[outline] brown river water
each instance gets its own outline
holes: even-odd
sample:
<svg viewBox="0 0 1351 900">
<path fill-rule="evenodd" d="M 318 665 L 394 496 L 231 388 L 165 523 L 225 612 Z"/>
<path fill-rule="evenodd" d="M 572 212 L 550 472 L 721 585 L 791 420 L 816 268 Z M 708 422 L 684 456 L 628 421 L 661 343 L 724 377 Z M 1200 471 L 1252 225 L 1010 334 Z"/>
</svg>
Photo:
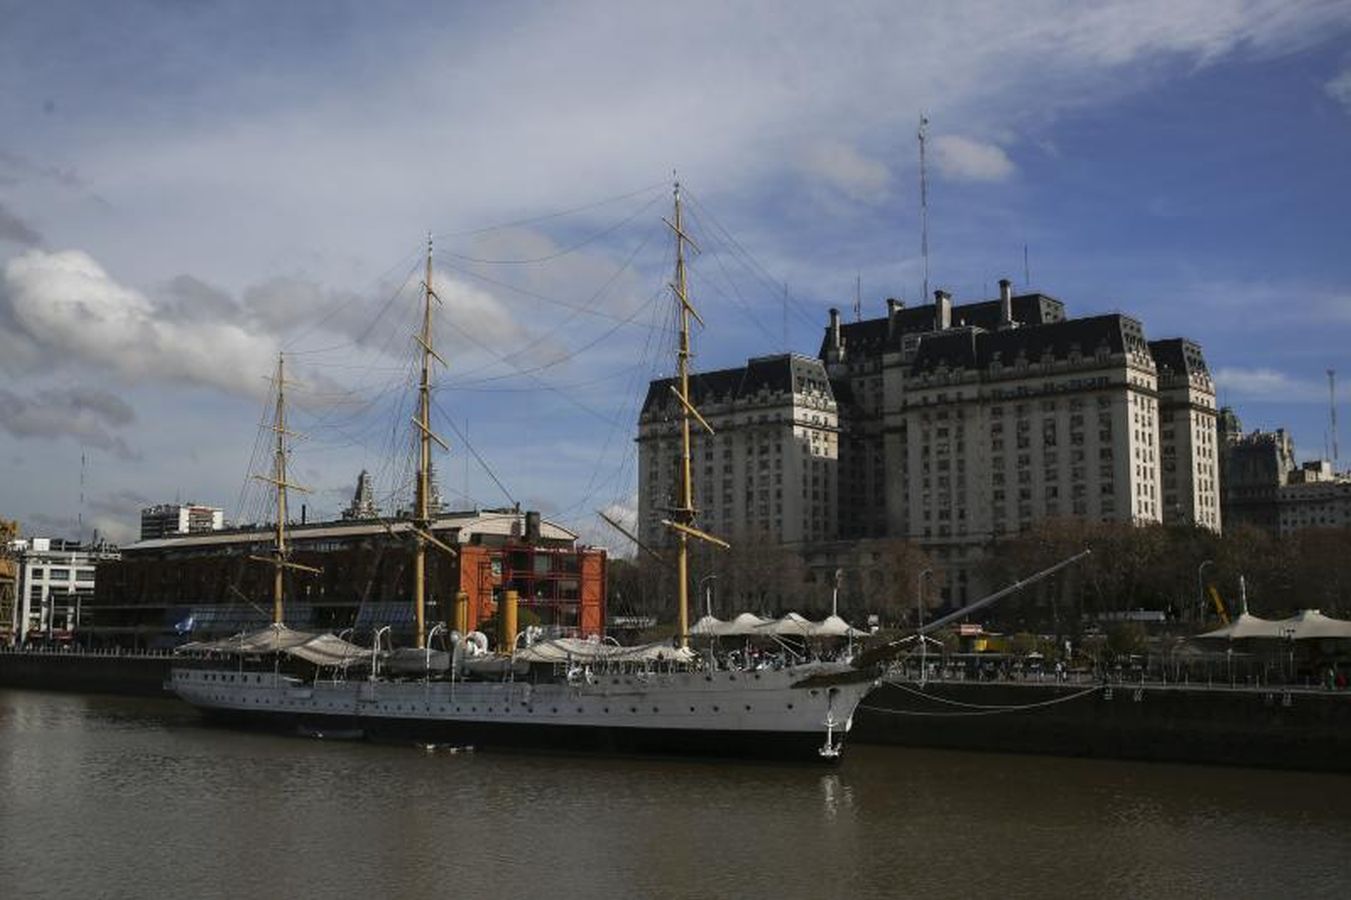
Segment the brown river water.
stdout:
<svg viewBox="0 0 1351 900">
<path fill-rule="evenodd" d="M 0 898 L 281 897 L 595 898 L 1156 897 L 1351 897 L 1351 778 L 1341 775 L 919 750 L 850 744 L 839 766 L 473 752 L 461 754 L 230 731 L 204 726 L 190 708 L 168 701 L 0 690 Z"/>
</svg>

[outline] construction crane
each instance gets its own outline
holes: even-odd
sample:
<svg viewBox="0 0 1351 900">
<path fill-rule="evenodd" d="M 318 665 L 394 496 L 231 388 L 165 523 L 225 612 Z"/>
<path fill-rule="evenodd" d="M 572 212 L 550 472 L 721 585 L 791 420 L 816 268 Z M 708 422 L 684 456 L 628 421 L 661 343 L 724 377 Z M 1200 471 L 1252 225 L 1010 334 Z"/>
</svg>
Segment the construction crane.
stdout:
<svg viewBox="0 0 1351 900">
<path fill-rule="evenodd" d="M 1222 624 L 1227 625 L 1231 621 L 1226 606 L 1218 592 L 1213 585 L 1207 585 L 1207 591 L 1218 616 Z"/>
</svg>

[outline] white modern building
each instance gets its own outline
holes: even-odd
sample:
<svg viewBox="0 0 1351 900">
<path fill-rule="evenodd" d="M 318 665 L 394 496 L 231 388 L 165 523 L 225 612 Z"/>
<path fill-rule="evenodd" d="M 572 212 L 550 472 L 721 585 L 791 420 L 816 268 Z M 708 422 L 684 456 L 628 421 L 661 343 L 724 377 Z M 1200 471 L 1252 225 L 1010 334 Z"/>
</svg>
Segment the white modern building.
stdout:
<svg viewBox="0 0 1351 900">
<path fill-rule="evenodd" d="M 223 509 L 191 503 L 185 504 L 174 503 L 155 505 L 141 510 L 140 540 L 151 540 L 183 534 L 219 531 L 224 527 Z"/>
<path fill-rule="evenodd" d="M 17 567 L 16 595 L 11 622 L 5 623 L 17 644 L 69 639 L 78 631 L 82 606 L 93 597 L 97 563 L 119 558 L 118 550 L 107 545 L 87 546 L 74 541 L 39 537 L 15 541 L 9 546 Z"/>
</svg>

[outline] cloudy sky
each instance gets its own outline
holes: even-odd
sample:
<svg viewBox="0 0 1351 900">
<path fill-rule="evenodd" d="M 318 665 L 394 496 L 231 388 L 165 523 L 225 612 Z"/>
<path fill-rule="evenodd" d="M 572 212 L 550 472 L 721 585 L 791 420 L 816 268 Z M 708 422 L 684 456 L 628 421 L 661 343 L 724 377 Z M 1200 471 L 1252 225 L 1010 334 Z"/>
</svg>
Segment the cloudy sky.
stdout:
<svg viewBox="0 0 1351 900">
<path fill-rule="evenodd" d="M 1061 298 L 1075 315 L 1121 310 L 1140 317 L 1150 338 L 1184 335 L 1201 342 L 1221 390 L 1248 427 L 1291 428 L 1302 457 L 1322 456 L 1328 434 L 1327 367 L 1351 374 L 1345 349 L 1351 336 L 1351 3 L 1227 0 L 1108 3 L 465 3 L 0 2 L 0 511 L 30 532 L 74 536 L 77 520 L 120 541 L 133 536 L 139 505 L 181 499 L 226 506 L 228 517 L 258 516 L 259 429 L 278 351 L 288 352 L 295 428 L 305 433 L 292 458 L 312 516 L 335 514 L 364 466 L 388 506 L 406 489 L 411 341 L 427 233 L 433 233 L 443 356 L 435 419 L 454 451 L 439 461 L 442 492 L 452 506 L 518 502 L 593 534 L 596 508 L 632 505 L 635 415 L 648 379 L 670 373 L 669 243 L 661 222 L 678 169 L 699 247 L 691 288 L 711 328 L 697 338 L 698 365 L 710 369 L 785 349 L 814 353 L 830 306 L 850 309 L 859 284 L 866 316 L 880 315 L 887 295 L 916 302 L 921 292 L 916 120 L 929 115 L 931 283 L 966 301 L 992 296 L 1000 276 Z"/>
</svg>

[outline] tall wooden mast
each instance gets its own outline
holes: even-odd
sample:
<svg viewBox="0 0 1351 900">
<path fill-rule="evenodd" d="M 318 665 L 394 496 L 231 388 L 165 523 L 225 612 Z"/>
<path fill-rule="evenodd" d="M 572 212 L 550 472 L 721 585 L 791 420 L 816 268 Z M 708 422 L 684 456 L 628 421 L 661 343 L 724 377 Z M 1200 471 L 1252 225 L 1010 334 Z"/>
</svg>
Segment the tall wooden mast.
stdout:
<svg viewBox="0 0 1351 900">
<path fill-rule="evenodd" d="M 433 349 L 432 316 L 432 300 L 440 301 L 432 286 L 433 274 L 433 243 L 430 233 L 428 237 L 424 286 L 424 303 L 422 327 L 416 339 L 421 348 L 421 371 L 419 390 L 418 414 L 413 421 L 419 432 L 419 459 L 413 529 L 415 540 L 414 573 L 414 598 L 415 644 L 417 648 L 425 648 L 426 630 L 425 618 L 426 602 L 426 547 L 431 544 L 453 555 L 454 550 L 434 537 L 431 531 L 430 485 L 431 477 L 431 442 L 435 442 L 444 449 L 449 449 L 445 442 L 430 430 L 430 366 L 433 359 L 445 365 L 444 361 Z"/>
<path fill-rule="evenodd" d="M 694 537 L 727 548 L 725 542 L 694 527 L 695 515 L 692 466 L 691 431 L 692 420 L 697 422 L 712 436 L 713 430 L 691 402 L 689 387 L 689 361 L 691 356 L 690 329 L 691 316 L 703 326 L 702 319 L 688 300 L 684 253 L 686 243 L 697 252 L 698 248 L 683 229 L 679 181 L 674 184 L 674 207 L 673 222 L 666 222 L 676 236 L 676 255 L 675 278 L 671 287 L 679 303 L 679 317 L 680 325 L 676 384 L 671 387 L 681 404 L 681 443 L 678 505 L 670 510 L 672 518 L 663 522 L 676 531 L 677 546 L 678 602 L 678 638 L 682 647 L 688 646 L 689 608 L 688 539 Z"/>
<path fill-rule="evenodd" d="M 274 568 L 273 603 L 273 624 L 281 624 L 283 620 L 284 574 L 287 553 L 285 524 L 287 520 L 287 495 L 286 451 L 284 355 L 279 352 L 276 377 L 277 393 L 273 427 L 275 435 L 274 466 L 274 482 L 276 489 L 276 520 L 274 554 L 276 561 Z"/>
<path fill-rule="evenodd" d="M 273 485 L 276 497 L 276 519 L 273 554 L 269 557 L 249 556 L 251 560 L 268 563 L 274 567 L 273 594 L 273 624 L 282 624 L 284 615 L 284 571 L 289 568 L 318 574 L 321 570 L 289 561 L 289 550 L 286 533 L 288 488 L 306 492 L 306 488 L 290 483 L 287 479 L 287 454 L 286 438 L 294 434 L 286 428 L 286 416 L 284 355 L 279 353 L 275 380 L 277 392 L 272 427 L 275 437 L 274 462 L 271 476 L 254 475 L 259 479 Z"/>
</svg>

